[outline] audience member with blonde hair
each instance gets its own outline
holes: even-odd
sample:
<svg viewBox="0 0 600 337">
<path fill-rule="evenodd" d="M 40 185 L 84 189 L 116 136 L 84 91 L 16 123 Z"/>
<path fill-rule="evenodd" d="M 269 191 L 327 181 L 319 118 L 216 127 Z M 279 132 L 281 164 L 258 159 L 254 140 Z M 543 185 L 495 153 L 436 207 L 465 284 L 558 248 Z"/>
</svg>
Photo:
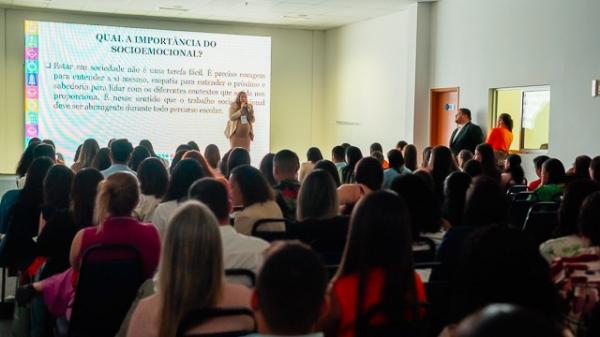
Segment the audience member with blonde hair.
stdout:
<svg viewBox="0 0 600 337">
<path fill-rule="evenodd" d="M 82 145 L 80 154 L 78 160 L 70 168 L 76 173 L 83 168 L 92 167 L 94 159 L 100 148 L 96 140 L 91 138 L 90 139 L 86 139 Z"/>
</svg>

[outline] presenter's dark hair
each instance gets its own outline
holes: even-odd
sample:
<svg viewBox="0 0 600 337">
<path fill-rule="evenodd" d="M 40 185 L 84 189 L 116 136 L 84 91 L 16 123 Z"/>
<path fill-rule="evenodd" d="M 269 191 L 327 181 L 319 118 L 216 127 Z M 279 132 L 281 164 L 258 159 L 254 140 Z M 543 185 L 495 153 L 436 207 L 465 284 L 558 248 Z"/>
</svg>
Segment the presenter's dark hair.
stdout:
<svg viewBox="0 0 600 337">
<path fill-rule="evenodd" d="M 326 269 L 320 256 L 303 243 L 287 243 L 269 255 L 261 269 L 257 282 L 256 289 L 259 308 L 267 324 L 274 334 L 283 335 L 304 335 L 309 334 L 321 315 L 328 281 Z"/>
<path fill-rule="evenodd" d="M 197 200 L 207 205 L 214 214 L 217 219 L 220 220 L 228 219 L 230 211 L 230 206 L 227 189 L 223 183 L 218 181 L 213 178 L 205 177 L 193 183 L 189 189 L 188 194 L 188 200 Z"/>
<path fill-rule="evenodd" d="M 227 171 L 231 173 L 233 169 L 239 166 L 244 165 L 251 165 L 251 160 L 249 152 L 245 149 L 240 147 L 235 147 L 230 153 L 228 158 Z"/>
<path fill-rule="evenodd" d="M 71 201 L 70 210 L 75 224 L 81 228 L 90 227 L 93 223 L 93 221 L 95 202 L 99 183 L 103 180 L 102 174 L 96 168 L 84 168 L 77 173 L 74 178 L 71 190 Z"/>
<path fill-rule="evenodd" d="M 110 147 L 110 152 L 113 162 L 126 164 L 130 157 L 133 150 L 132 145 L 127 139 L 123 138 L 121 139 L 117 139 L 113 141 Z"/>
<path fill-rule="evenodd" d="M 19 178 L 25 176 L 28 169 L 34 159 L 34 150 L 36 146 L 41 142 L 37 141 L 39 142 L 30 141 L 27 147 L 24 152 L 23 152 L 19 161 L 16 169 L 16 173 Z"/>
<path fill-rule="evenodd" d="M 328 160 L 323 159 L 323 160 L 318 161 L 315 165 L 314 169 L 321 169 L 329 173 L 333 180 L 337 189 L 341 184 L 339 173 L 335 164 L 332 162 Z"/>
<path fill-rule="evenodd" d="M 49 158 L 53 161 L 55 161 L 56 155 L 55 149 L 52 145 L 44 143 L 42 143 L 37 145 L 34 149 L 34 153 L 33 158 L 37 158 L 45 156 Z"/>
<path fill-rule="evenodd" d="M 372 157 L 365 157 L 360 160 L 356 166 L 355 174 L 357 183 L 366 185 L 369 189 L 374 190 L 380 190 L 383 182 L 383 170 L 380 162 L 376 158 Z"/>
<path fill-rule="evenodd" d="M 233 169 L 230 173 L 230 180 L 236 182 L 243 197 L 245 208 L 256 203 L 263 203 L 274 199 L 274 192 L 269 186 L 267 181 L 259 170 L 249 165 L 242 165 Z"/>
<path fill-rule="evenodd" d="M 263 158 L 260 163 L 260 170 L 263 175 L 267 180 L 270 186 L 274 186 L 276 183 L 276 181 L 273 174 L 273 161 L 275 154 L 271 153 L 267 153 Z"/>
<path fill-rule="evenodd" d="M 104 170 L 111 166 L 110 155 L 110 149 L 106 147 L 104 148 L 100 148 L 96 154 L 93 161 L 92 166 L 94 168 L 100 171 Z"/>
<path fill-rule="evenodd" d="M 146 147 L 142 146 L 136 146 L 133 151 L 130 159 L 129 166 L 133 171 L 138 171 L 139 165 L 140 167 L 141 162 L 147 158 L 151 157 L 151 155 L 149 151 Z"/>
<path fill-rule="evenodd" d="M 219 162 L 221 159 L 219 148 L 214 144 L 210 144 L 205 148 L 204 155 L 204 156 L 209 164 L 213 169 L 217 169 L 218 167 Z"/>
<path fill-rule="evenodd" d="M 308 149 L 307 154 L 307 160 L 313 163 L 314 164 L 320 160 L 324 159 L 323 158 L 322 154 L 319 148 L 315 147 L 312 147 Z"/>
<path fill-rule="evenodd" d="M 554 158 L 552 158 L 543 163 L 542 172 L 545 172 L 543 184 L 560 184 L 565 182 L 565 170 L 563 165 L 561 161 Z"/>
<path fill-rule="evenodd" d="M 173 170 L 167 190 L 162 202 L 172 201 L 174 200 L 181 201 L 187 197 L 188 191 L 193 182 L 206 176 L 206 175 L 198 161 L 191 159 L 183 159 L 177 163 Z"/>
<path fill-rule="evenodd" d="M 288 149 L 284 149 L 276 153 L 273 162 L 274 167 L 280 171 L 286 173 L 297 173 L 299 166 L 299 159 L 296 153 Z"/>
<path fill-rule="evenodd" d="M 345 148 L 339 145 L 332 147 L 332 159 L 339 162 L 345 162 Z"/>
<path fill-rule="evenodd" d="M 514 123 L 512 118 L 509 114 L 505 113 L 503 113 L 498 116 L 498 117 L 507 128 L 508 130 L 512 132 Z"/>
<path fill-rule="evenodd" d="M 168 173 L 160 158 L 150 157 L 143 160 L 140 164 L 137 171 L 137 177 L 139 181 L 142 194 L 155 196 L 157 198 L 161 198 L 165 195 L 169 181 Z"/>
<path fill-rule="evenodd" d="M 470 119 L 471 121 L 472 117 L 470 109 L 466 108 L 460 108 L 459 111 L 463 114 L 468 117 L 469 121 Z"/>
</svg>

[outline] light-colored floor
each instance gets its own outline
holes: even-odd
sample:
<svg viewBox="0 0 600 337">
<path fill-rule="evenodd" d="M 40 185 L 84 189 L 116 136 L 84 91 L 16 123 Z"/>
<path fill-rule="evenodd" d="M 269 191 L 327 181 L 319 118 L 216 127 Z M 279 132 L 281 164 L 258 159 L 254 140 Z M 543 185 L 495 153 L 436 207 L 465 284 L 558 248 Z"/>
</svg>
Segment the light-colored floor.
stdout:
<svg viewBox="0 0 600 337">
<path fill-rule="evenodd" d="M 4 194 L 8 190 L 16 188 L 16 183 L 15 185 L 16 177 L 13 175 L 0 175 L 0 196 Z M 0 320 L 0 336 L 7 336 L 7 337 L 11 335 L 11 320 Z M 14 297 L 15 284 L 16 278 L 7 278 L 6 291 L 7 297 Z M 2 285 L 2 281 L 0 277 L 0 288 Z"/>
</svg>

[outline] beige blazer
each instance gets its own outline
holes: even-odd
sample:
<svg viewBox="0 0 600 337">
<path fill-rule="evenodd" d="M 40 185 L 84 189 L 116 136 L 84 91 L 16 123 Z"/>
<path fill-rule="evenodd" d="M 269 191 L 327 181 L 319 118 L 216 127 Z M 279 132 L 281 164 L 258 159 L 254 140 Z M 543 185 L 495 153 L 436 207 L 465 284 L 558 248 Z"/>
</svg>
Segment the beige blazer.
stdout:
<svg viewBox="0 0 600 337">
<path fill-rule="evenodd" d="M 236 130 L 239 123 L 241 123 L 241 118 L 242 110 L 235 102 L 230 105 L 229 112 L 229 118 L 224 133 L 229 140 Z M 255 121 L 254 113 L 252 104 L 248 103 L 247 105 L 248 113 L 248 121 L 250 126 L 251 134 L 252 136 L 252 125 Z"/>
</svg>

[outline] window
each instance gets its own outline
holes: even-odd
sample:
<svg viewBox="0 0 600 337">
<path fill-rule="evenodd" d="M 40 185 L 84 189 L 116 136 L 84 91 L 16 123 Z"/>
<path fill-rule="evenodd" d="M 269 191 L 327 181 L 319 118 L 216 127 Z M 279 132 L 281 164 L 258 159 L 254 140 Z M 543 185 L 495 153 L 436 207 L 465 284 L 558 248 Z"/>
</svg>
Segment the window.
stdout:
<svg viewBox="0 0 600 337">
<path fill-rule="evenodd" d="M 513 140 L 510 149 L 514 151 L 529 150 L 544 150 L 548 149 L 549 127 L 550 97 L 550 90 L 549 86 L 535 86 L 531 87 L 500 88 L 491 90 L 492 109 L 492 127 L 495 127 L 496 121 L 499 115 L 503 113 L 508 113 L 512 118 L 514 122 L 513 131 Z"/>
</svg>

